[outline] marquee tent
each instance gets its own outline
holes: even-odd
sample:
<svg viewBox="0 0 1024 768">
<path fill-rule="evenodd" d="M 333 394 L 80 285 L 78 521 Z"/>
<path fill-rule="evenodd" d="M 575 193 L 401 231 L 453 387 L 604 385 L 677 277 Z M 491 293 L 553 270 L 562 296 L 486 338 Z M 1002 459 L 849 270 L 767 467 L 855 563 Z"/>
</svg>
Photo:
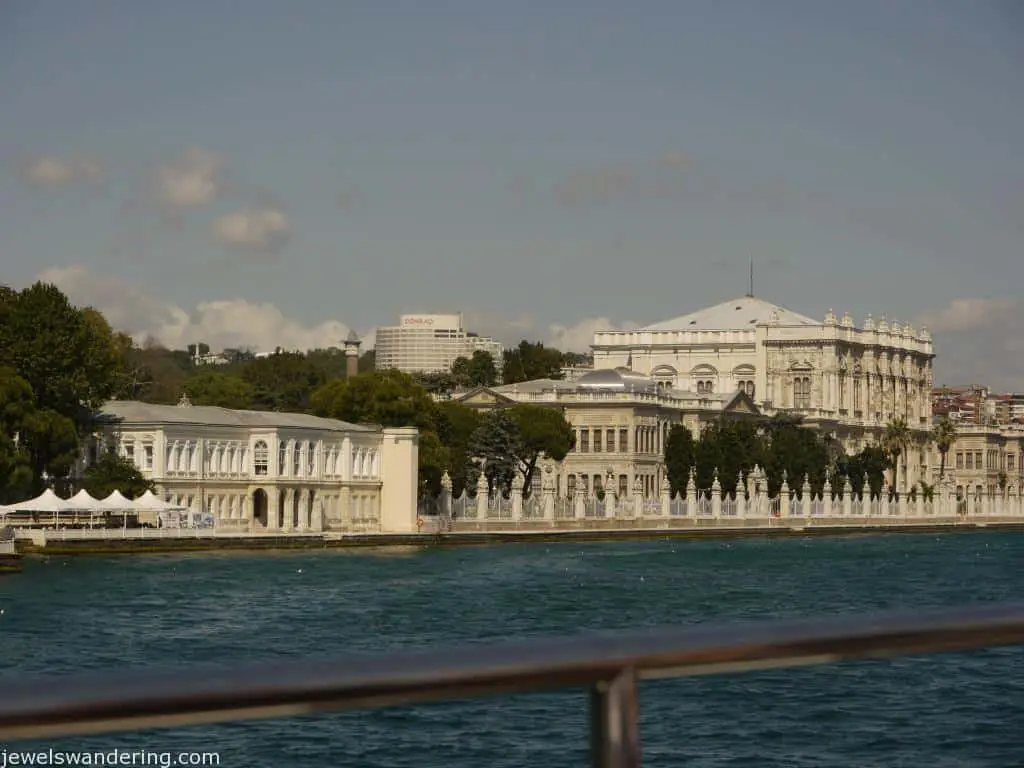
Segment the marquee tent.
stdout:
<svg viewBox="0 0 1024 768">
<path fill-rule="evenodd" d="M 118 490 L 114 490 L 106 497 L 100 501 L 103 510 L 110 511 L 127 512 L 134 511 L 135 507 L 134 503 L 123 495 Z"/>
<path fill-rule="evenodd" d="M 75 508 L 69 501 L 62 499 L 55 494 L 52 489 L 47 489 L 36 498 L 22 502 L 17 502 L 7 507 L 7 512 L 20 511 L 43 512 L 55 512 L 68 511 Z"/>
<path fill-rule="evenodd" d="M 68 510 L 97 512 L 110 509 L 104 505 L 103 502 L 93 497 L 83 488 L 77 494 L 66 501 Z"/>
<path fill-rule="evenodd" d="M 171 504 L 159 498 L 152 491 L 148 490 L 145 493 L 133 502 L 133 508 L 138 511 L 150 511 L 157 512 L 175 510 L 184 510 L 185 506 Z"/>
</svg>

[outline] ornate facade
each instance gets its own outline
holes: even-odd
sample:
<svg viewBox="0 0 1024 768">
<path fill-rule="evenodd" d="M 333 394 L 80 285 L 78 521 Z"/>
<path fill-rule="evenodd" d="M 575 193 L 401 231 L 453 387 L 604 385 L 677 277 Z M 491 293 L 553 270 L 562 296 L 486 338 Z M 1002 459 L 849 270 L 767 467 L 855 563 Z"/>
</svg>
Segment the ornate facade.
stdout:
<svg viewBox="0 0 1024 768">
<path fill-rule="evenodd" d="M 660 387 L 652 378 L 623 369 L 591 371 L 574 381 L 543 379 L 489 388 L 478 388 L 455 396 L 454 400 L 470 407 L 485 410 L 516 404 L 543 405 L 560 408 L 575 432 L 576 446 L 562 462 L 546 462 L 543 468 L 548 469 L 559 497 L 572 496 L 580 489 L 589 498 L 600 489 L 613 490 L 621 496 L 656 497 L 665 475 L 664 444 L 672 425 L 684 423 L 697 437 L 704 425 L 724 415 L 739 418 L 756 417 L 759 411 L 744 392 L 699 394 Z M 534 475 L 535 491 L 540 491 L 541 476 Z"/>
<path fill-rule="evenodd" d="M 957 436 L 947 455 L 945 474 L 955 486 L 958 498 L 969 500 L 982 496 L 1004 496 L 1013 497 L 1024 494 L 1024 429 L 1004 427 L 965 424 L 957 426 Z M 933 462 L 937 476 L 940 459 L 936 457 Z"/>
<path fill-rule="evenodd" d="M 416 531 L 418 431 L 411 428 L 386 429 L 293 413 L 245 411 L 191 405 L 185 398 L 178 406 L 156 405 L 130 401 L 112 401 L 103 408 L 104 443 L 112 441 L 156 485 L 161 496 L 171 502 L 212 515 L 219 530 L 241 532 L 356 531 L 403 533 Z"/>
<path fill-rule="evenodd" d="M 927 436 L 931 427 L 931 403 L 933 344 L 927 329 L 868 317 L 859 328 L 848 313 L 839 318 L 830 310 L 821 322 L 749 295 L 633 331 L 598 331 L 592 344 L 595 368 L 624 366 L 652 377 L 659 386 L 693 391 L 698 394 L 745 391 L 764 413 L 792 412 L 802 415 L 807 423 L 834 434 L 851 453 L 880 438 L 887 424 L 897 418 L 904 418 L 911 432 L 911 447 L 904 453 L 900 476 L 908 486 L 927 474 Z"/>
</svg>

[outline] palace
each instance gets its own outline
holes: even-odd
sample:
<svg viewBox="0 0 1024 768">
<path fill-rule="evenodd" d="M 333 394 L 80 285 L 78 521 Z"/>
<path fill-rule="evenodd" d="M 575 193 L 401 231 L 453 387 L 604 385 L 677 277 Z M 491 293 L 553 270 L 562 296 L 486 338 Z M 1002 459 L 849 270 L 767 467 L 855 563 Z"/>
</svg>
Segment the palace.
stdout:
<svg viewBox="0 0 1024 768">
<path fill-rule="evenodd" d="M 903 417 L 912 435 L 912 448 L 903 455 L 900 473 L 908 487 L 922 477 L 928 458 L 927 437 L 931 428 L 931 403 L 933 344 L 927 329 L 868 317 L 859 328 L 848 313 L 839 318 L 830 310 L 822 322 L 749 295 L 632 331 L 598 331 L 592 343 L 595 369 L 623 366 L 651 377 L 660 387 L 689 390 L 699 394 L 744 390 L 765 414 L 787 412 L 802 415 L 807 424 L 835 435 L 851 453 L 880 438 L 888 422 Z"/>
<path fill-rule="evenodd" d="M 416 532 L 418 432 L 415 428 L 388 428 L 354 424 L 297 413 L 260 412 L 191 405 L 185 397 L 177 406 L 157 405 L 132 401 L 110 401 L 102 410 L 103 431 L 90 451 L 92 458 L 103 445 L 112 443 L 156 485 L 160 496 L 173 503 L 211 514 L 218 530 L 244 532 L 345 531 L 400 533 Z"/>
<path fill-rule="evenodd" d="M 561 463 L 545 462 L 545 473 L 550 468 L 557 494 L 571 496 L 579 486 L 589 495 L 601 489 L 613 489 L 621 495 L 655 497 L 665 476 L 663 455 L 665 443 L 672 425 L 685 424 L 697 437 L 704 425 L 719 418 L 756 418 L 761 414 L 748 395 L 741 391 L 696 393 L 659 386 L 652 378 L 621 368 L 596 370 L 571 381 L 544 379 L 487 388 L 481 387 L 451 396 L 454 401 L 481 411 L 517 404 L 532 404 L 560 408 L 575 431 L 575 447 Z M 540 491 L 541 473 L 534 475 L 535 490 Z"/>
<path fill-rule="evenodd" d="M 859 329 L 848 314 L 839 319 L 830 311 L 822 322 L 749 295 L 633 331 L 598 331 L 593 342 L 594 370 L 571 381 L 545 379 L 457 393 L 452 398 L 475 408 L 493 408 L 516 403 L 547 404 L 561 409 L 576 432 L 576 447 L 562 464 L 549 464 L 559 495 L 570 494 L 579 485 L 590 493 L 613 484 L 618 492 L 656 497 L 665 473 L 663 458 L 664 442 L 673 424 L 685 424 L 697 438 L 704 424 L 723 417 L 757 418 L 785 414 L 799 415 L 807 426 L 836 437 L 849 454 L 880 440 L 891 420 L 904 418 L 910 433 L 910 444 L 901 457 L 899 484 L 906 489 L 929 477 L 933 344 L 927 330 L 869 317 Z"/>
</svg>

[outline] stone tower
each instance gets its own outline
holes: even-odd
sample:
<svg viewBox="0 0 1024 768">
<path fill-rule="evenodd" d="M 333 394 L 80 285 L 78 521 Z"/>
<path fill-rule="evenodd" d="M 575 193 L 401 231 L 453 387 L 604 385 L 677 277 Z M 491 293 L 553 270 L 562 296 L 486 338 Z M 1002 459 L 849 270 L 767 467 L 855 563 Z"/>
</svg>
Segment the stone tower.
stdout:
<svg viewBox="0 0 1024 768">
<path fill-rule="evenodd" d="M 358 364 L 361 342 L 354 330 L 349 332 L 348 336 L 344 341 L 344 346 L 346 358 L 346 376 L 350 378 L 358 375 Z"/>
</svg>

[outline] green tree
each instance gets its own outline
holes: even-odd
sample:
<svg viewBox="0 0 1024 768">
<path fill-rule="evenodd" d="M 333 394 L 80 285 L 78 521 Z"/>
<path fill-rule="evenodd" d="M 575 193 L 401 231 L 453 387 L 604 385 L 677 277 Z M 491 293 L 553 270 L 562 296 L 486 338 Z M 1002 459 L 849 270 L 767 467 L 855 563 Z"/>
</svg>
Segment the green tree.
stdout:
<svg viewBox="0 0 1024 768">
<path fill-rule="evenodd" d="M 910 431 L 905 419 L 900 417 L 894 419 L 887 424 L 882 437 L 881 446 L 889 457 L 892 474 L 892 489 L 898 489 L 898 474 L 900 457 L 905 454 L 911 438 Z"/>
<path fill-rule="evenodd" d="M 11 368 L 0 368 L 0 504 L 21 500 L 32 493 L 34 476 L 32 466 L 32 459 L 22 435 L 30 416 L 35 413 L 34 397 L 30 385 Z"/>
<path fill-rule="evenodd" d="M 311 394 L 326 381 L 324 373 L 303 354 L 283 352 L 250 361 L 243 369 L 242 376 L 254 389 L 254 408 L 261 410 L 301 412 L 309 409 Z"/>
<path fill-rule="evenodd" d="M 82 485 L 88 493 L 97 498 L 104 498 L 116 489 L 129 499 L 139 497 L 148 490 L 154 490 L 153 484 L 141 473 L 130 459 L 119 455 L 116 451 L 111 449 L 103 452 L 97 457 L 96 461 L 87 468 L 84 474 Z"/>
<path fill-rule="evenodd" d="M 448 448 L 444 446 L 436 433 L 432 431 L 421 432 L 418 449 L 418 481 L 420 495 L 435 498 L 441 491 L 441 482 L 443 474 L 450 461 L 450 453 Z"/>
<path fill-rule="evenodd" d="M 670 430 L 665 444 L 664 455 L 667 473 L 671 489 L 673 495 L 685 493 L 690 471 L 695 462 L 696 445 L 690 429 L 682 424 L 675 424 Z"/>
<path fill-rule="evenodd" d="M 247 381 L 239 376 L 208 368 L 199 371 L 185 381 L 183 387 L 193 405 L 217 406 L 232 409 L 251 409 L 254 403 L 255 395 L 254 387 Z"/>
<path fill-rule="evenodd" d="M 116 391 L 120 366 L 120 345 L 101 314 L 91 309 L 81 310 L 71 305 L 66 296 L 54 285 L 38 282 L 20 292 L 4 291 L 0 299 L 0 365 L 13 369 L 31 386 L 38 409 L 52 411 L 71 420 L 77 426 L 88 426 L 94 412 Z"/>
<path fill-rule="evenodd" d="M 521 473 L 524 481 L 524 496 L 529 496 L 540 459 L 546 457 L 556 461 L 562 461 L 574 445 L 574 431 L 560 410 L 532 405 L 517 405 L 490 412 L 484 416 L 471 441 L 470 452 L 477 466 L 482 468 L 490 487 L 507 491 L 516 472 Z"/>
<path fill-rule="evenodd" d="M 956 426 L 948 417 L 944 417 L 935 425 L 932 431 L 932 438 L 940 454 L 940 469 L 939 474 L 940 480 L 944 475 L 947 458 L 949 452 L 956 440 L 957 434 Z"/>
<path fill-rule="evenodd" d="M 483 386 L 488 387 L 493 386 L 497 383 L 498 375 L 494 358 L 489 352 L 482 350 L 475 350 L 471 358 L 461 357 L 455 360 L 451 369 L 452 376 L 460 386 L 471 387 Z"/>
<path fill-rule="evenodd" d="M 448 452 L 446 469 L 449 473 L 452 484 L 453 493 L 456 497 L 462 494 L 469 480 L 470 471 L 472 467 L 470 445 L 474 433 L 480 423 L 480 416 L 476 410 L 454 402 L 443 402 L 438 405 L 438 437 Z"/>
<path fill-rule="evenodd" d="M 436 431 L 438 407 L 423 387 L 417 384 L 410 375 L 395 370 L 382 370 L 358 375 L 350 379 L 335 379 L 317 388 L 310 397 L 311 409 L 318 415 L 356 423 L 374 423 L 389 427 L 411 426 L 424 430 Z"/>
<path fill-rule="evenodd" d="M 508 384 L 544 378 L 555 379 L 562 379 L 563 354 L 558 350 L 546 347 L 541 343 L 522 340 L 517 348 L 505 350 L 502 372 L 504 384 Z"/>
<path fill-rule="evenodd" d="M 514 446 L 518 439 L 517 425 L 507 409 L 496 409 L 485 414 L 471 437 L 469 451 L 474 471 L 470 473 L 471 477 L 483 474 L 487 480 L 489 492 L 508 491 L 516 474 L 517 464 Z"/>
<path fill-rule="evenodd" d="M 540 457 L 546 457 L 555 461 L 562 461 L 575 445 L 575 432 L 560 410 L 541 406 L 525 405 L 516 405 L 507 409 L 517 427 L 518 438 L 513 444 L 513 454 L 524 481 L 524 496 L 528 497 L 531 493 L 532 483 Z"/>
<path fill-rule="evenodd" d="M 763 445 L 755 424 L 744 421 L 720 419 L 705 427 L 695 451 L 696 481 L 699 490 L 710 490 L 717 469 L 720 485 L 725 493 L 735 493 L 741 475 L 748 475 L 755 465 L 762 463 Z"/>
<path fill-rule="evenodd" d="M 864 448 L 857 454 L 846 457 L 842 460 L 838 469 L 838 475 L 849 479 L 852 493 L 859 495 L 864 492 L 864 477 L 868 477 L 868 490 L 870 494 L 876 496 L 881 494 L 884 481 L 884 474 L 889 466 L 889 458 L 883 448 L 877 445 L 871 445 Z M 834 481 L 833 486 L 839 485 Z"/>
<path fill-rule="evenodd" d="M 762 428 L 763 452 L 763 466 L 766 476 L 769 495 L 776 495 L 780 490 L 784 475 L 791 490 L 801 494 L 804 477 L 808 477 L 813 494 L 821 493 L 829 463 L 829 453 L 821 437 L 814 430 L 803 427 L 802 418 L 785 415 L 776 417 L 765 423 Z"/>
</svg>

